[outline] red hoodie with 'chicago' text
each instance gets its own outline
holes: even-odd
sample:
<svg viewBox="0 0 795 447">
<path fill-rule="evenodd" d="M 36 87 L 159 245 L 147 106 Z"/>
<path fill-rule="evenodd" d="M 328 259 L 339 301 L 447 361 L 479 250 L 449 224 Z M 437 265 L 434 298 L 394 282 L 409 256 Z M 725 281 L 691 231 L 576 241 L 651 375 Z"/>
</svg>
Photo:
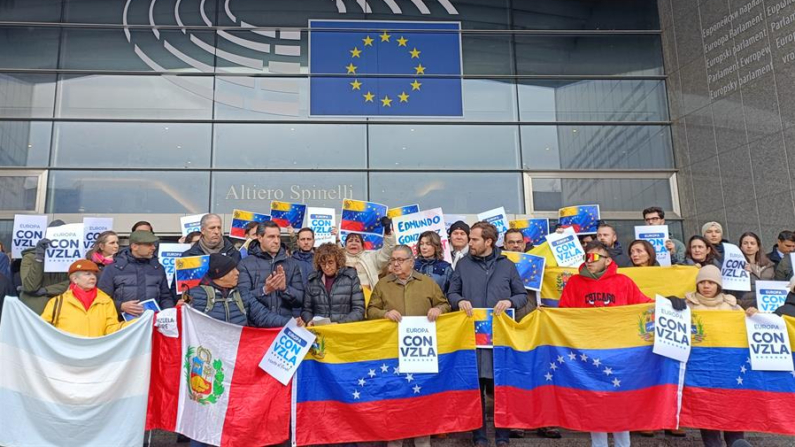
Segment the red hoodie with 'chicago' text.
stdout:
<svg viewBox="0 0 795 447">
<path fill-rule="evenodd" d="M 613 262 L 607 268 L 603 275 L 598 279 L 593 279 L 581 274 L 571 277 L 563 289 L 559 304 L 559 308 L 575 308 L 608 307 L 648 303 L 653 301 L 642 293 L 632 279 L 622 274 L 617 273 L 618 266 Z M 584 264 L 580 268 L 580 272 L 588 267 Z"/>
</svg>

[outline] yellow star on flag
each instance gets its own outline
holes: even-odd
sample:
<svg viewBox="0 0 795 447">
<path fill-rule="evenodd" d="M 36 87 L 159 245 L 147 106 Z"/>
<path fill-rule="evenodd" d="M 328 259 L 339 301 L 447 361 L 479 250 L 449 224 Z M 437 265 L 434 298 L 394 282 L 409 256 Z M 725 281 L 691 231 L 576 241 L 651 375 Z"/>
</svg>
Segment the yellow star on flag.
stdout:
<svg viewBox="0 0 795 447">
<path fill-rule="evenodd" d="M 361 53 L 361 50 L 358 49 L 358 47 L 354 47 L 354 49 L 350 50 L 350 54 L 351 53 L 353 58 L 359 58 Z"/>
<path fill-rule="evenodd" d="M 385 107 L 391 107 L 391 105 L 392 99 L 391 99 L 387 96 L 385 96 L 382 100 L 381 98 L 382 106 Z"/>
<path fill-rule="evenodd" d="M 387 33 L 385 30 L 381 36 L 380 34 L 381 42 L 389 42 L 390 40 L 391 35 L 387 34 Z"/>
<path fill-rule="evenodd" d="M 349 84 L 352 86 L 352 90 L 360 90 L 360 88 L 362 84 L 360 81 L 356 80 L 355 80 Z"/>
<path fill-rule="evenodd" d="M 355 70 L 358 68 L 351 63 L 347 66 L 346 65 L 347 73 L 348 74 L 355 74 Z"/>
<path fill-rule="evenodd" d="M 369 35 L 362 39 L 364 43 L 364 46 L 372 46 L 374 39 L 372 39 Z"/>
<path fill-rule="evenodd" d="M 418 64 L 418 66 L 413 68 L 417 71 L 416 72 L 415 74 L 425 74 L 424 72 L 426 67 L 424 67 L 420 64 Z"/>
<path fill-rule="evenodd" d="M 400 102 L 408 102 L 409 95 L 404 92 L 397 96 L 400 98 Z"/>
<path fill-rule="evenodd" d="M 363 95 L 365 102 L 373 102 L 374 96 L 371 92 L 368 91 L 365 95 Z"/>
<path fill-rule="evenodd" d="M 399 46 L 403 46 L 405 47 L 408 40 L 401 36 L 397 41 Z"/>
<path fill-rule="evenodd" d="M 414 80 L 410 85 L 412 86 L 412 90 L 420 90 L 420 86 L 423 85 L 416 80 Z"/>
<path fill-rule="evenodd" d="M 415 48 L 414 49 L 410 51 L 411 56 L 412 60 L 414 58 L 419 58 L 419 56 L 421 52 Z"/>
</svg>

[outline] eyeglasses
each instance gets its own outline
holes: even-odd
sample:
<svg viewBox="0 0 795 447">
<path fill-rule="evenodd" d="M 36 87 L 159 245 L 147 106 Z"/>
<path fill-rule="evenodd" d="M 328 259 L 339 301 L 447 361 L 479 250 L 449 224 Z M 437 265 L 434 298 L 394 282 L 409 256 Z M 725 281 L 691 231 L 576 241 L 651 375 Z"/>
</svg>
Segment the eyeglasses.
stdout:
<svg viewBox="0 0 795 447">
<path fill-rule="evenodd" d="M 327 259 L 329 260 L 321 261 L 319 264 L 323 266 L 336 265 L 336 260 L 332 259 Z"/>
<path fill-rule="evenodd" d="M 658 216 L 653 216 L 655 217 L 649 217 L 644 219 L 646 223 L 658 222 L 662 220 L 662 218 Z"/>
<path fill-rule="evenodd" d="M 392 258 L 388 261 L 392 264 L 401 264 L 411 259 L 407 258 Z"/>
<path fill-rule="evenodd" d="M 610 258 L 608 256 L 597 253 L 588 253 L 584 255 L 584 261 L 587 262 L 596 262 L 602 259 Z"/>
</svg>

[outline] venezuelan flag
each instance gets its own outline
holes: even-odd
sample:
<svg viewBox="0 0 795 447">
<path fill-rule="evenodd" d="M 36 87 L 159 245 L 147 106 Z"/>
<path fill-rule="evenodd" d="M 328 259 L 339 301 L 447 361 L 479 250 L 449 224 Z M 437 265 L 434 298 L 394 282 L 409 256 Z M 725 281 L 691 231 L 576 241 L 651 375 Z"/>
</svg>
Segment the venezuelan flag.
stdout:
<svg viewBox="0 0 795 447">
<path fill-rule="evenodd" d="M 346 244 L 348 234 L 352 233 L 356 233 L 361 235 L 363 239 L 364 243 L 364 250 L 376 250 L 380 249 L 383 245 L 383 241 L 384 237 L 378 234 L 366 233 L 352 232 L 344 230 L 340 232 L 340 239 L 343 246 Z"/>
<path fill-rule="evenodd" d="M 343 201 L 343 209 L 341 219 L 341 230 L 383 234 L 383 228 L 380 222 L 381 218 L 385 217 L 387 213 L 387 206 L 375 203 L 347 199 Z"/>
<path fill-rule="evenodd" d="M 558 223 L 565 227 L 572 227 L 577 234 L 596 234 L 600 217 L 600 212 L 599 205 L 582 205 L 576 206 L 566 207 L 559 209 L 559 219 Z"/>
<path fill-rule="evenodd" d="M 263 222 L 271 219 L 271 216 L 266 214 L 260 214 L 248 211 L 235 209 L 233 212 L 233 217 L 229 233 L 230 237 L 245 239 L 246 236 L 245 231 L 245 226 L 251 222 Z"/>
<path fill-rule="evenodd" d="M 191 288 L 198 286 L 202 279 L 208 271 L 209 267 L 209 255 L 199 256 L 181 258 L 177 258 L 175 262 L 175 268 L 176 288 L 178 295 Z"/>
<path fill-rule="evenodd" d="M 387 213 L 387 217 L 391 219 L 402 216 L 416 213 L 420 211 L 420 208 L 418 204 L 410 205 L 397 208 L 393 208 L 389 209 Z"/>
<path fill-rule="evenodd" d="M 545 238 L 549 233 L 549 219 L 523 219 L 519 220 L 513 220 L 509 221 L 510 228 L 518 229 L 522 232 L 525 242 L 535 246 L 545 242 Z"/>
<path fill-rule="evenodd" d="M 501 253 L 514 263 L 526 289 L 537 291 L 541 289 L 545 266 L 545 257 L 524 253 L 502 251 Z"/>
<path fill-rule="evenodd" d="M 545 309 L 531 313 L 519 323 L 503 317 L 494 320 L 495 423 L 497 427 L 526 428 L 557 426 L 580 431 L 610 432 L 632 430 L 652 430 L 677 427 L 677 395 L 680 388 L 680 363 L 652 353 L 653 346 L 646 333 L 645 321 L 654 308 L 648 305 L 590 309 Z"/>
<path fill-rule="evenodd" d="M 282 228 L 290 226 L 297 229 L 302 227 L 307 206 L 303 204 L 275 201 L 271 201 L 271 216 L 273 221 L 277 223 Z"/>
<path fill-rule="evenodd" d="M 301 365 L 293 382 L 296 387 L 296 440 L 298 445 L 383 441 L 471 430 L 482 426 L 473 320 L 459 312 L 441 316 L 437 321 L 439 374 L 401 374 L 398 369 L 398 325 L 388 320 L 380 320 L 312 328 L 318 337 L 313 349 Z"/>
<path fill-rule="evenodd" d="M 795 372 L 751 371 L 744 312 L 738 311 L 694 311 L 692 315 L 692 349 L 687 365 L 682 401 L 681 426 L 719 430 L 766 432 L 795 435 L 795 425 L 792 420 L 792 409 L 795 405 Z M 791 346 L 795 346 L 795 319 L 785 316 Z"/>
</svg>

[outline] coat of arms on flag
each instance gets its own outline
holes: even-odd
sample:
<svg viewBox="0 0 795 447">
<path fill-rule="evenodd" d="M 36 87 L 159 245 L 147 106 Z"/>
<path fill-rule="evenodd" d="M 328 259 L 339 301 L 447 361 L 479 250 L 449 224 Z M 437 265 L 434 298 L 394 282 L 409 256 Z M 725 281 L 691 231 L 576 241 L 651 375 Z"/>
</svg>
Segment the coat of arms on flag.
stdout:
<svg viewBox="0 0 795 447">
<path fill-rule="evenodd" d="M 188 392 L 190 399 L 195 401 L 203 405 L 216 403 L 219 396 L 223 394 L 225 390 L 223 386 L 224 376 L 223 362 L 219 359 L 214 359 L 210 350 L 201 346 L 195 347 L 189 346 L 185 356 L 184 370 L 187 375 L 187 382 L 189 385 Z"/>
</svg>

